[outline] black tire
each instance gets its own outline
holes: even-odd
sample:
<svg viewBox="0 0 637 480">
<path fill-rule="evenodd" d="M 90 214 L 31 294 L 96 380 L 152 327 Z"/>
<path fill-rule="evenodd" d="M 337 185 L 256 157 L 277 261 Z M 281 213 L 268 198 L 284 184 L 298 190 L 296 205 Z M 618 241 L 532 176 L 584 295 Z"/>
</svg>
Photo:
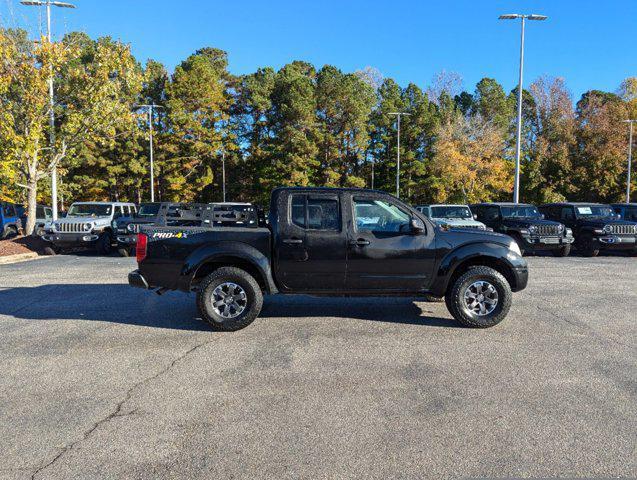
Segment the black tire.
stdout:
<svg viewBox="0 0 637 480">
<path fill-rule="evenodd" d="M 57 253 L 54 248 L 48 246 L 46 247 L 45 247 L 43 251 L 44 255 L 53 256 L 57 254 Z"/>
<path fill-rule="evenodd" d="M 439 297 L 429 294 L 425 294 L 424 296 L 426 301 L 432 303 L 437 303 L 442 302 L 444 301 L 444 297 Z"/>
<path fill-rule="evenodd" d="M 599 253 L 599 248 L 596 247 L 592 238 L 588 237 L 588 238 L 583 239 L 578 248 L 583 256 L 588 257 L 596 257 Z"/>
<path fill-rule="evenodd" d="M 130 252 L 128 248 L 120 247 L 117 251 L 120 256 L 123 257 L 128 257 L 130 256 Z"/>
<path fill-rule="evenodd" d="M 18 235 L 18 231 L 17 227 L 11 226 L 6 226 L 4 230 L 1 238 L 0 239 L 4 240 L 5 239 L 9 239 L 17 236 Z"/>
<path fill-rule="evenodd" d="M 213 329 L 221 331 L 235 331 L 244 328 L 253 322 L 260 312 L 263 304 L 263 295 L 260 287 L 257 282 L 250 274 L 243 270 L 235 267 L 221 267 L 213 272 L 204 279 L 200 285 L 197 294 L 197 306 L 202 319 L 208 323 Z M 245 302 L 243 310 L 237 316 L 230 318 L 221 315 L 213 308 L 213 297 L 216 288 L 227 283 L 232 283 L 240 287 L 245 294 Z M 231 307 L 222 305 L 224 309 Z"/>
<path fill-rule="evenodd" d="M 109 231 L 101 233 L 96 242 L 96 249 L 99 254 L 106 255 L 110 254 L 112 249 L 112 237 Z"/>
<path fill-rule="evenodd" d="M 551 252 L 553 256 L 558 257 L 565 257 L 569 255 L 571 250 L 571 245 L 569 244 L 565 244 L 556 249 L 553 249 Z"/>
<path fill-rule="evenodd" d="M 37 237 L 41 237 L 44 233 L 44 229 L 41 227 L 36 227 L 33 232 L 32 235 Z"/>
<path fill-rule="evenodd" d="M 505 277 L 497 271 L 489 267 L 483 266 L 470 267 L 466 272 L 459 276 L 449 288 L 445 297 L 445 302 L 448 309 L 454 318 L 465 326 L 477 328 L 486 328 L 491 327 L 501 322 L 507 315 L 511 306 L 512 300 L 512 294 L 510 286 Z M 475 282 L 482 280 L 486 281 L 494 287 L 498 295 L 498 301 L 493 311 L 484 315 L 479 315 L 471 311 L 466 304 L 464 296 L 468 288 Z"/>
</svg>

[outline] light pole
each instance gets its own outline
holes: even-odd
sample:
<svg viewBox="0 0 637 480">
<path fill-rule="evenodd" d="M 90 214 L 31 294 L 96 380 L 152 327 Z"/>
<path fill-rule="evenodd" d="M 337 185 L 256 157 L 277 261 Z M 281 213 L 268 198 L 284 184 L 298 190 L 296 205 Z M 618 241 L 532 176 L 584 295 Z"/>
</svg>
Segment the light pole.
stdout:
<svg viewBox="0 0 637 480">
<path fill-rule="evenodd" d="M 629 136 L 628 159 L 628 168 L 627 177 L 626 198 L 626 203 L 630 203 L 631 178 L 632 149 L 633 137 L 633 124 L 637 121 L 636 119 L 624 120 L 625 123 L 629 123 Z"/>
<path fill-rule="evenodd" d="M 396 176 L 396 197 L 400 199 L 399 185 L 400 187 L 400 136 L 401 116 L 405 115 L 410 116 L 411 114 L 404 112 L 390 112 L 389 115 L 395 115 L 397 118 L 397 153 Z"/>
<path fill-rule="evenodd" d="M 150 186 L 151 202 L 154 202 L 154 159 L 153 136 L 153 109 L 164 108 L 160 105 L 152 104 L 143 104 L 135 106 L 138 108 L 146 108 L 148 113 L 149 135 L 149 149 L 150 171 Z"/>
<path fill-rule="evenodd" d="M 51 6 L 66 8 L 77 8 L 73 4 L 64 2 L 45 0 L 22 0 L 20 3 L 27 6 L 45 6 L 47 18 L 47 37 L 50 44 L 51 42 Z M 50 73 L 48 81 L 50 102 L 49 121 L 49 138 L 51 150 L 51 154 L 54 155 L 55 136 L 54 125 L 55 120 L 54 105 L 53 74 L 52 64 L 50 67 Z M 58 217 L 57 178 L 57 167 L 55 164 L 52 169 L 51 176 L 52 210 L 52 219 L 56 221 Z"/>
<path fill-rule="evenodd" d="M 522 116 L 522 94 L 523 76 L 524 54 L 524 44 L 525 20 L 541 21 L 547 19 L 547 16 L 534 14 L 529 15 L 519 14 L 506 14 L 499 17 L 500 20 L 508 20 L 521 19 L 521 33 L 520 56 L 519 73 L 518 96 L 518 114 L 517 123 L 516 146 L 516 156 L 515 167 L 514 188 L 513 199 L 514 203 L 519 203 L 519 188 L 520 166 L 521 144 Z"/>
<path fill-rule="evenodd" d="M 226 186 L 225 165 L 225 149 L 222 149 L 222 195 L 223 201 L 225 204 L 226 200 Z"/>
</svg>

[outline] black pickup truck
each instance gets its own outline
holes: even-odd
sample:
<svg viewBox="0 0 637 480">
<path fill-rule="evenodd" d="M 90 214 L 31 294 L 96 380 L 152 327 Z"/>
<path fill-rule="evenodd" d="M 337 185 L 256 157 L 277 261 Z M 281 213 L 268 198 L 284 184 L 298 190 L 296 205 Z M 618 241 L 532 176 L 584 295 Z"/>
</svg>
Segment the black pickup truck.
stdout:
<svg viewBox="0 0 637 480">
<path fill-rule="evenodd" d="M 220 330 L 238 330 L 250 324 L 259 314 L 265 294 L 305 294 L 330 296 L 399 295 L 405 296 L 430 295 L 445 298 L 447 307 L 455 319 L 470 327 L 491 327 L 504 319 L 511 305 L 512 293 L 527 286 L 528 269 L 516 243 L 509 236 L 485 231 L 448 230 L 438 227 L 421 213 L 385 192 L 360 189 L 299 188 L 280 188 L 273 191 L 268 221 L 255 228 L 173 227 L 141 226 L 136 251 L 139 268 L 128 275 L 129 284 L 145 289 L 196 291 L 199 314 L 214 328 Z"/>
</svg>

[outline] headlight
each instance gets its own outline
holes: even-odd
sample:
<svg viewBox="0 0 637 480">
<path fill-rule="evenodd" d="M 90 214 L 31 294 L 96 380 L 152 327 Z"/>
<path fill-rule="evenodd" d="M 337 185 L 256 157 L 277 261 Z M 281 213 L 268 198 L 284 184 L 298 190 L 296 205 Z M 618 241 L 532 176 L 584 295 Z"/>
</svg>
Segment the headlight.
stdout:
<svg viewBox="0 0 637 480">
<path fill-rule="evenodd" d="M 566 228 L 566 236 L 572 236 L 573 234 L 572 229 L 568 228 Z"/>
<path fill-rule="evenodd" d="M 564 226 L 561 224 L 559 225 L 558 226 L 558 232 L 560 232 L 560 233 L 564 230 Z"/>
<path fill-rule="evenodd" d="M 111 226 L 113 229 L 117 229 L 117 222 L 118 221 L 114 220 L 111 222 Z"/>
<path fill-rule="evenodd" d="M 510 250 L 516 253 L 520 256 L 522 256 L 521 250 L 520 249 L 516 241 L 515 240 L 511 240 L 509 247 Z"/>
<path fill-rule="evenodd" d="M 54 230 L 57 231 L 60 229 L 60 224 L 59 222 L 55 222 L 54 224 L 53 222 L 53 226 L 52 224 Z"/>
<path fill-rule="evenodd" d="M 603 229 L 603 232 L 606 233 L 610 233 L 612 229 L 612 226 L 610 225 L 605 225 Z"/>
<path fill-rule="evenodd" d="M 535 225 L 530 225 L 528 229 L 530 234 L 536 234 L 538 231 L 538 227 Z"/>
<path fill-rule="evenodd" d="M 129 224 L 128 224 L 126 228 L 128 232 L 129 232 L 133 233 L 135 230 L 135 224 L 131 224 L 133 223 Z"/>
<path fill-rule="evenodd" d="M 90 223 L 87 223 L 83 224 L 83 230 L 87 232 L 91 230 L 92 228 L 92 224 Z"/>
</svg>

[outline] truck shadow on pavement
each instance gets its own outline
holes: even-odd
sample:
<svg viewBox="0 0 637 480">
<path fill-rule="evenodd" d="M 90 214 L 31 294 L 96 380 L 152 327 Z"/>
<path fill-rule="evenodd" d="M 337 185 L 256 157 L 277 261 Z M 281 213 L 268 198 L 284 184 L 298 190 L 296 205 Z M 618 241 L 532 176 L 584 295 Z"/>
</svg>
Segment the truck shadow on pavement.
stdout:
<svg viewBox="0 0 637 480">
<path fill-rule="evenodd" d="M 209 327 L 198 318 L 194 295 L 172 292 L 159 296 L 152 292 L 134 289 L 126 284 L 51 284 L 42 286 L 8 288 L 0 291 L 0 316 L 10 316 L 27 320 L 76 320 L 97 321 L 178 330 L 211 331 Z M 355 319 L 415 325 L 463 328 L 453 320 L 436 316 L 431 310 L 445 307 L 425 303 L 423 310 L 410 298 L 345 298 L 298 296 L 266 296 L 260 318 L 264 319 L 287 318 L 333 318 Z"/>
</svg>

